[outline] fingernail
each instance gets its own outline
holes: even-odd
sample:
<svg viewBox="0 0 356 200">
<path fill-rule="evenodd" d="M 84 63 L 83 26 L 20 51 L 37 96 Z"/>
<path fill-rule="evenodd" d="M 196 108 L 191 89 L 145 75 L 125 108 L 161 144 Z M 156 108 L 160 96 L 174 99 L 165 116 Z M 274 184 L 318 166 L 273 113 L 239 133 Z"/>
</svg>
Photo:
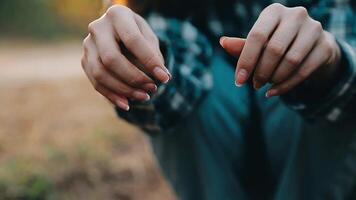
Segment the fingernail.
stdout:
<svg viewBox="0 0 356 200">
<path fill-rule="evenodd" d="M 116 103 L 118 107 L 126 111 L 129 111 L 130 107 L 129 109 L 129 105 L 126 105 L 128 104 L 121 102 L 123 101 L 117 100 Z"/>
<path fill-rule="evenodd" d="M 242 84 L 239 84 L 236 80 L 235 83 L 236 87 L 242 87 Z"/>
<path fill-rule="evenodd" d="M 219 42 L 222 47 L 224 47 L 224 42 L 227 38 L 228 37 L 224 36 L 220 38 Z"/>
<path fill-rule="evenodd" d="M 170 80 L 172 79 L 172 76 L 168 69 L 165 67 L 163 68 L 164 70 L 168 75 Z"/>
<path fill-rule="evenodd" d="M 246 81 L 248 77 L 248 75 L 247 70 L 246 70 L 242 68 L 243 69 L 239 69 L 236 82 L 236 85 L 243 85 Z"/>
<path fill-rule="evenodd" d="M 256 90 L 261 88 L 262 86 L 262 84 L 258 81 L 254 81 L 253 83 L 254 87 Z"/>
<path fill-rule="evenodd" d="M 158 89 L 156 85 L 152 83 L 148 83 L 144 85 L 143 84 L 143 89 L 146 91 L 154 93 L 155 91 L 156 93 Z"/>
<path fill-rule="evenodd" d="M 135 99 L 146 101 L 150 100 L 150 96 L 145 92 L 139 91 L 134 91 L 133 94 L 132 94 Z"/>
<path fill-rule="evenodd" d="M 161 67 L 155 67 L 153 71 L 153 75 L 159 80 L 163 83 L 167 83 L 170 79 L 170 77 L 169 73 L 165 72 Z"/>
<path fill-rule="evenodd" d="M 277 95 L 278 93 L 279 92 L 275 89 L 272 89 L 266 92 L 266 97 L 269 98 Z"/>
</svg>

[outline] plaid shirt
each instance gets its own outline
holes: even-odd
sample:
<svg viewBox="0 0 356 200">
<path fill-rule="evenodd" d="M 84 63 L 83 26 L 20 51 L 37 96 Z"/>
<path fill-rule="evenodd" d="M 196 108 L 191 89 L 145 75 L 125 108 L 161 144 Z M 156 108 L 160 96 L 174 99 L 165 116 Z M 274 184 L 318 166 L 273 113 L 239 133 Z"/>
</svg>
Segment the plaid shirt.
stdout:
<svg viewBox="0 0 356 200">
<path fill-rule="evenodd" d="M 226 1 L 210 0 L 203 3 L 207 11 L 204 15 L 200 12 L 198 16 L 188 13 L 185 20 L 165 16 L 161 13 L 152 11 L 147 17 L 149 23 L 160 39 L 162 51 L 165 56 L 166 65 L 172 73 L 174 79 L 165 85 L 160 85 L 158 91 L 149 102 L 131 102 L 131 110 L 127 113 L 116 108 L 118 115 L 149 133 L 156 133 L 173 129 L 179 122 L 196 108 L 213 86 L 210 64 L 211 57 L 218 46 L 218 38 L 223 35 L 246 37 L 249 31 L 263 8 L 274 2 L 278 2 L 288 6 L 303 6 L 307 8 L 311 16 L 322 23 L 323 27 L 336 37 L 342 52 L 342 60 L 341 64 L 344 70 L 343 75 L 327 95 L 312 102 L 306 102 L 298 98 L 293 91 L 283 96 L 283 101 L 293 109 L 301 113 L 307 119 L 325 119 L 332 122 L 347 119 L 356 119 L 356 22 L 355 3 L 350 0 L 322 0 L 318 1 L 310 0 L 293 1 L 283 0 L 273 2 L 264 0 L 236 0 L 233 6 Z"/>
</svg>

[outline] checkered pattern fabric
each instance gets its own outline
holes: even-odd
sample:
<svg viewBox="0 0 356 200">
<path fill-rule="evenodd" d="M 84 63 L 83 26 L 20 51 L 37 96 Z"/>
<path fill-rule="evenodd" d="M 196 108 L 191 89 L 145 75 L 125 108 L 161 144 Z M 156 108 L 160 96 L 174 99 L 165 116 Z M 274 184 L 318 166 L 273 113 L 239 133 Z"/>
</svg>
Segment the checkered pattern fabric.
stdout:
<svg viewBox="0 0 356 200">
<path fill-rule="evenodd" d="M 131 109 L 128 113 L 117 109 L 119 115 L 128 121 L 137 125 L 149 133 L 157 133 L 171 129 L 194 109 L 209 91 L 213 85 L 210 67 L 210 61 L 215 48 L 218 44 L 218 38 L 222 35 L 245 37 L 263 8 L 274 2 L 278 2 L 288 6 L 305 6 L 309 11 L 311 16 L 322 23 L 323 27 L 335 36 L 342 50 L 342 67 L 346 69 L 341 79 L 332 89 L 328 95 L 317 102 L 302 102 L 297 97 L 293 97 L 293 92 L 282 99 L 292 108 L 303 114 L 307 118 L 323 118 L 333 122 L 347 118 L 356 118 L 356 22 L 355 3 L 350 0 L 322 0 L 318 1 L 312 0 L 289 1 L 243 0 L 208 0 L 202 1 L 198 16 L 195 12 L 187 12 L 184 20 L 153 11 L 146 17 L 149 23 L 160 39 L 162 50 L 165 56 L 166 65 L 172 73 L 173 79 L 166 85 L 160 85 L 158 93 L 147 103 L 131 102 Z"/>
</svg>

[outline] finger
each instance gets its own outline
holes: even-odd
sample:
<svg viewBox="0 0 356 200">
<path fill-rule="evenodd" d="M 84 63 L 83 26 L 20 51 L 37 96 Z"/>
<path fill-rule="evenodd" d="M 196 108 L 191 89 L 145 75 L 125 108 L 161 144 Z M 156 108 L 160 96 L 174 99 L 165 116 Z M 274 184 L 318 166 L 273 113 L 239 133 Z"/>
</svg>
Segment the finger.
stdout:
<svg viewBox="0 0 356 200">
<path fill-rule="evenodd" d="M 123 110 L 128 111 L 129 111 L 130 108 L 129 105 L 128 99 L 125 97 L 119 96 L 115 97 L 118 99 L 114 102 L 116 102 L 115 106 L 116 105 Z"/>
<path fill-rule="evenodd" d="M 304 61 L 299 69 L 297 69 L 295 73 L 287 80 L 279 84 L 271 86 L 273 87 L 267 91 L 266 96 L 267 97 L 277 96 L 285 93 L 289 91 L 306 79 L 321 66 L 323 65 L 328 58 L 330 54 L 324 50 L 326 45 L 325 42 L 320 42 L 311 52 L 307 57 L 305 61 Z"/>
<path fill-rule="evenodd" d="M 120 39 L 124 44 L 127 49 L 140 61 L 150 73 L 154 77 L 164 83 L 167 83 L 170 79 L 171 76 L 161 59 L 155 51 L 154 47 L 151 47 L 141 33 L 135 21 L 133 16 L 133 12 L 122 6 L 118 6 L 113 9 L 121 9 L 118 11 L 107 12 L 110 14 L 113 21 L 114 28 Z"/>
<path fill-rule="evenodd" d="M 259 89 L 269 81 L 278 64 L 291 44 L 295 38 L 301 27 L 303 22 L 306 21 L 303 19 L 299 20 L 298 18 L 293 16 L 289 18 L 284 18 L 275 31 L 268 42 L 267 46 L 263 51 L 262 56 L 259 61 L 256 67 L 253 79 L 254 87 L 255 89 Z"/>
<path fill-rule="evenodd" d="M 144 90 L 135 89 L 123 83 L 119 80 L 115 79 L 112 75 L 107 72 L 103 70 L 103 71 L 94 71 L 93 75 L 98 84 L 104 85 L 104 86 L 117 94 L 127 97 L 137 100 L 142 101 L 147 101 L 151 98 L 150 97 L 147 92 L 143 91 Z M 100 68 L 95 69 L 99 70 Z"/>
<path fill-rule="evenodd" d="M 121 80 L 117 79 L 108 72 L 100 61 L 98 57 L 92 56 L 88 59 L 90 59 L 88 66 L 91 70 L 91 77 L 95 80 L 94 84 L 95 88 L 98 85 L 102 85 L 109 89 L 117 94 L 132 98 L 138 100 L 143 101 L 147 101 L 151 98 L 150 97 L 147 93 L 141 90 L 137 89 L 135 89 L 122 82 Z M 95 48 L 92 50 L 94 54 L 95 52 Z"/>
<path fill-rule="evenodd" d="M 129 85 L 133 87 L 139 88 L 143 88 L 147 85 L 155 82 L 136 67 L 123 56 L 119 49 L 118 44 L 114 37 L 114 31 L 110 24 L 106 23 L 105 18 L 99 22 L 97 21 L 90 24 L 89 27 L 91 35 L 95 43 L 101 61 L 99 63 L 103 63 L 103 67 L 108 69 L 110 71 L 119 79 L 120 79 Z"/>
<path fill-rule="evenodd" d="M 272 82 L 277 84 L 282 82 L 289 78 L 291 75 L 300 65 L 313 48 L 321 34 L 323 29 L 320 23 L 313 20 L 303 25 L 295 40 L 290 48 L 283 58 L 273 75 Z"/>
<path fill-rule="evenodd" d="M 82 62 L 83 68 L 88 77 L 90 81 L 94 86 L 97 91 L 105 97 L 111 102 L 116 105 L 120 108 L 124 110 L 129 110 L 129 107 L 127 98 L 123 96 L 115 94 L 115 93 L 107 89 L 103 86 L 97 83 L 95 79 L 92 75 L 93 68 L 92 67 L 93 65 L 89 64 L 93 61 L 97 60 L 98 56 L 95 45 L 90 35 L 84 40 L 83 44 L 84 48 L 84 58 L 83 56 Z"/>
<path fill-rule="evenodd" d="M 93 67 L 95 67 L 91 64 L 94 60 L 94 63 L 98 57 L 99 56 L 94 42 L 90 33 L 84 40 L 83 44 L 84 50 L 84 55 L 82 61 L 82 66 L 88 78 L 94 87 L 95 87 L 96 83 L 96 81 L 92 74 L 93 74 Z"/>
<path fill-rule="evenodd" d="M 151 46 L 155 48 L 156 52 L 161 59 L 162 63 L 164 63 L 164 59 L 160 49 L 159 42 L 159 41 L 156 35 L 146 21 L 140 15 L 136 14 L 135 15 L 135 19 L 142 34 L 145 38 L 151 45 Z"/>
<path fill-rule="evenodd" d="M 253 71 L 261 54 L 261 52 L 269 38 L 279 23 L 280 19 L 281 8 L 273 7 L 273 9 L 267 9 L 263 11 L 251 30 L 247 37 L 246 43 L 242 51 L 237 64 L 236 74 L 235 77 L 237 86 L 240 86 L 246 82 Z"/>
<path fill-rule="evenodd" d="M 158 55 L 162 62 L 163 63 L 165 62 L 162 53 L 161 53 L 159 41 L 155 34 L 147 23 L 140 15 L 136 14 L 135 15 L 135 20 L 143 36 L 148 42 L 156 51 L 155 51 Z M 149 70 L 144 67 L 139 61 L 139 60 L 134 57 L 130 52 L 128 55 L 130 61 L 140 68 L 141 70 L 147 74 L 150 74 Z"/>
<path fill-rule="evenodd" d="M 88 77 L 89 77 L 87 65 L 88 63 L 88 56 L 89 46 L 88 42 L 89 43 L 91 39 L 90 36 L 90 34 L 88 34 L 88 35 L 83 41 L 83 55 L 81 61 L 81 65 L 83 70 Z M 95 45 L 94 46 L 95 48 Z"/>
<path fill-rule="evenodd" d="M 121 109 L 127 111 L 130 109 L 129 106 L 128 99 L 126 97 L 120 96 L 111 91 L 104 86 L 100 85 L 99 84 L 96 88 L 97 91 L 105 97 L 113 104 L 117 106 Z"/>
<path fill-rule="evenodd" d="M 246 41 L 247 40 L 242 38 L 238 38 L 228 37 L 225 36 L 220 38 L 220 45 L 231 55 L 236 57 L 240 56 L 241 53 Z"/>
</svg>

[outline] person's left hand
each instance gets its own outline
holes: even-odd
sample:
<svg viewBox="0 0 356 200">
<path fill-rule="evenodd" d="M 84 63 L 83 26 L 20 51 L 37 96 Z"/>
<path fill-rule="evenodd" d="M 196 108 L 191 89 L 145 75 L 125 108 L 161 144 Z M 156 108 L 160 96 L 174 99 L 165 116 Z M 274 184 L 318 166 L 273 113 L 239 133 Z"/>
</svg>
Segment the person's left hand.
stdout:
<svg viewBox="0 0 356 200">
<path fill-rule="evenodd" d="M 229 53 L 239 58 L 236 71 L 236 85 L 240 86 L 246 82 L 251 75 L 253 75 L 253 83 L 255 88 L 259 89 L 268 82 L 273 84 L 266 94 L 266 97 L 277 96 L 287 92 L 311 76 L 316 71 L 322 70 L 331 71 L 335 70 L 340 60 L 340 49 L 334 37 L 329 33 L 323 30 L 321 23 L 311 18 L 304 7 L 297 7 L 289 8 L 277 3 L 269 6 L 261 13 L 257 21 L 248 35 L 247 39 L 238 38 L 222 37 L 220 41 L 221 46 Z"/>
</svg>

